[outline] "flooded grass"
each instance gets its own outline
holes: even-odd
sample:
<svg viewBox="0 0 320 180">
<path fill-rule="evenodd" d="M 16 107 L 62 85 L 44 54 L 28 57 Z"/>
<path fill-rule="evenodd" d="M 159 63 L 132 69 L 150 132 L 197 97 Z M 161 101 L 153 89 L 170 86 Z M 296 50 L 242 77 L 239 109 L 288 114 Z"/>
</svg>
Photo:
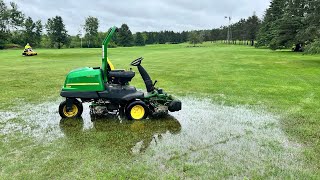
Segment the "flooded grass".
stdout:
<svg viewBox="0 0 320 180">
<path fill-rule="evenodd" d="M 164 176 L 169 173 L 181 178 L 188 177 L 196 178 L 200 176 L 206 178 L 218 177 L 238 178 L 243 179 L 243 177 L 258 177 L 262 178 L 271 177 L 298 177 L 308 172 L 304 168 L 301 156 L 301 149 L 300 145 L 289 141 L 285 135 L 281 130 L 279 124 L 279 118 L 266 112 L 257 110 L 253 111 L 243 107 L 229 107 L 218 105 L 214 105 L 207 101 L 201 101 L 193 99 L 184 99 L 184 104 L 183 111 L 179 112 L 173 116 L 181 121 L 182 131 L 176 137 L 164 136 L 162 142 L 156 146 L 152 146 L 148 152 L 154 154 L 152 157 L 145 155 L 145 161 L 152 164 L 159 169 L 163 169 L 159 175 Z"/>
<path fill-rule="evenodd" d="M 280 118 L 260 109 L 241 106 L 231 107 L 213 104 L 205 100 L 190 98 L 182 98 L 183 110 L 165 117 L 134 122 L 115 117 L 91 120 L 88 105 L 84 105 L 84 112 L 81 119 L 61 119 L 57 111 L 59 102 L 44 103 L 36 106 L 27 105 L 23 111 L 11 112 L 0 112 L 1 137 L 7 141 L 2 141 L 0 160 L 1 165 L 0 178 L 60 178 L 64 179 L 75 178 L 141 178 L 145 177 L 152 178 L 222 178 L 243 179 L 244 177 L 255 178 L 299 178 L 312 177 L 312 170 L 305 169 L 301 146 L 289 140 L 281 130 L 279 122 Z"/>
</svg>

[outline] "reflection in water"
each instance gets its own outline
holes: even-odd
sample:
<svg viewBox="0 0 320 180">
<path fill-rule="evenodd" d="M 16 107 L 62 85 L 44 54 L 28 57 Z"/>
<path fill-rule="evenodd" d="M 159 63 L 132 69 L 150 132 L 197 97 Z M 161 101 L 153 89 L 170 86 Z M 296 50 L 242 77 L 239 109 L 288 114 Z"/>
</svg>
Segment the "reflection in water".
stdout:
<svg viewBox="0 0 320 180">
<path fill-rule="evenodd" d="M 168 115 L 159 119 L 151 119 L 140 121 L 121 121 L 116 118 L 102 119 L 95 119 L 93 122 L 93 128 L 89 129 L 84 129 L 83 126 L 84 122 L 82 118 L 78 119 L 61 119 L 60 124 L 60 128 L 63 133 L 71 140 L 76 140 L 78 144 L 80 140 L 88 140 L 89 137 L 92 138 L 90 141 L 100 140 L 100 147 L 112 147 L 116 150 L 119 151 L 125 150 L 133 153 L 137 153 L 142 152 L 148 148 L 153 141 L 155 143 L 162 138 L 162 134 L 169 134 L 171 135 L 179 133 L 181 130 L 181 126 L 178 120 L 172 116 Z M 83 142 L 84 144 L 89 142 Z"/>
</svg>

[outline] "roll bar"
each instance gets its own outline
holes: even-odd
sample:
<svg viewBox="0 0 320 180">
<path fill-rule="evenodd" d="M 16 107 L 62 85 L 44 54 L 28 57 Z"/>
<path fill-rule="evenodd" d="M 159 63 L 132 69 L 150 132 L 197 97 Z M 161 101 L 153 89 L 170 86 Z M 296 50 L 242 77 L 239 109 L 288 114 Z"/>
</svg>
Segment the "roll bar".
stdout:
<svg viewBox="0 0 320 180">
<path fill-rule="evenodd" d="M 104 40 L 102 44 L 102 67 L 104 79 L 106 82 L 107 78 L 106 75 L 108 63 L 107 61 L 108 57 L 107 53 L 108 47 L 108 45 L 111 40 L 113 35 L 117 29 L 114 25 L 112 28 L 111 27 L 107 36 Z"/>
</svg>

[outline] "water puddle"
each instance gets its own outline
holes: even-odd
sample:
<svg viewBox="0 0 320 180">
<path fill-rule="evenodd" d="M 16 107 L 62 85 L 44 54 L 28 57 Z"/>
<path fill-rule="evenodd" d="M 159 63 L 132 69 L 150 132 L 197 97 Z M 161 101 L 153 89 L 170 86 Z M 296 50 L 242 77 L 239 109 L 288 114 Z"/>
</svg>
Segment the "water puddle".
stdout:
<svg viewBox="0 0 320 180">
<path fill-rule="evenodd" d="M 190 98 L 182 98 L 183 110 L 158 119 L 150 119 L 137 122 L 117 119 L 113 117 L 91 121 L 88 104 L 84 105 L 84 112 L 81 119 L 61 119 L 57 111 L 59 102 L 44 103 L 36 106 L 27 105 L 24 111 L 18 114 L 10 113 L 0 113 L 1 124 L 10 127 L 5 130 L 1 130 L 1 134 L 10 133 L 10 131 L 20 131 L 42 142 L 47 141 L 53 142 L 60 139 L 65 140 L 71 148 L 80 147 L 94 147 L 102 152 L 114 154 L 130 154 L 134 156 L 139 156 L 139 163 L 146 163 L 158 170 L 167 170 L 161 171 L 164 175 L 167 171 L 174 172 L 179 170 L 172 167 L 181 165 L 184 169 L 179 171 L 194 173 L 202 168 L 214 172 L 224 172 L 223 169 L 240 174 L 260 173 L 265 170 L 266 166 L 271 169 L 289 169 L 293 171 L 302 167 L 300 156 L 301 149 L 299 145 L 289 141 L 281 129 L 278 117 L 259 109 L 251 110 L 243 106 L 231 107 L 213 104 L 208 101 Z M 20 119 L 16 122 L 10 120 L 13 119 Z"/>
<path fill-rule="evenodd" d="M 9 120 L 14 120 L 19 115 L 18 113 L 10 112 L 4 112 L 0 111 L 0 134 L 5 134 L 12 131 L 17 130 L 18 127 L 20 127 L 21 126 L 16 126 L 12 121 Z"/>
<path fill-rule="evenodd" d="M 259 109 L 251 110 L 243 106 L 231 107 L 220 105 L 215 105 L 207 101 L 192 99 L 183 99 L 183 110 L 174 114 L 174 117 L 179 120 L 182 128 L 181 132 L 175 136 L 165 134 L 161 143 L 156 145 L 150 146 L 148 153 L 153 155 L 151 158 L 148 154 L 145 158 L 145 162 L 151 164 L 160 169 L 166 170 L 173 166 L 181 165 L 185 171 L 194 171 L 190 174 L 195 174 L 205 168 L 208 175 L 216 174 L 218 177 L 225 176 L 222 172 L 232 172 L 243 177 L 242 175 L 249 175 L 255 172 L 258 174 L 270 171 L 280 171 L 289 169 L 296 173 L 302 170 L 303 164 L 301 158 L 301 148 L 299 144 L 289 141 L 281 129 L 279 123 L 280 117 L 278 117 Z"/>
</svg>

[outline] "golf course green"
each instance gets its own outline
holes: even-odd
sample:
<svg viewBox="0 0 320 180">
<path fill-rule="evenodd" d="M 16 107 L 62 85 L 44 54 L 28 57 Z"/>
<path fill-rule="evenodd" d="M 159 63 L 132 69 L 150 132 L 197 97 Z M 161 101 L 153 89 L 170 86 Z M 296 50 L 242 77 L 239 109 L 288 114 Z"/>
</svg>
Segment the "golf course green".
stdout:
<svg viewBox="0 0 320 180">
<path fill-rule="evenodd" d="M 128 64 L 137 57 L 144 57 L 143 64 L 153 80 L 158 80 L 157 86 L 162 88 L 167 92 L 182 99 L 182 111 L 160 120 L 145 120 L 138 122 L 111 120 L 99 120 L 93 123 L 85 112 L 83 119 L 73 120 L 60 120 L 58 113 L 58 106 L 62 99 L 59 94 L 67 73 L 71 70 L 80 67 L 101 67 L 101 49 L 36 49 L 38 56 L 22 57 L 22 50 L 0 50 L 0 57 L 0 179 L 78 179 L 82 178 L 103 179 L 118 178 L 122 179 L 155 178 L 165 179 L 170 178 L 236 178 L 316 179 L 320 178 L 320 56 L 284 51 L 274 51 L 244 46 L 205 42 L 198 47 L 192 47 L 188 44 L 149 45 L 144 47 L 116 48 L 109 49 L 109 58 L 117 69 L 132 69 L 137 73 L 131 84 L 140 89 L 146 89 L 137 69 Z"/>
</svg>

